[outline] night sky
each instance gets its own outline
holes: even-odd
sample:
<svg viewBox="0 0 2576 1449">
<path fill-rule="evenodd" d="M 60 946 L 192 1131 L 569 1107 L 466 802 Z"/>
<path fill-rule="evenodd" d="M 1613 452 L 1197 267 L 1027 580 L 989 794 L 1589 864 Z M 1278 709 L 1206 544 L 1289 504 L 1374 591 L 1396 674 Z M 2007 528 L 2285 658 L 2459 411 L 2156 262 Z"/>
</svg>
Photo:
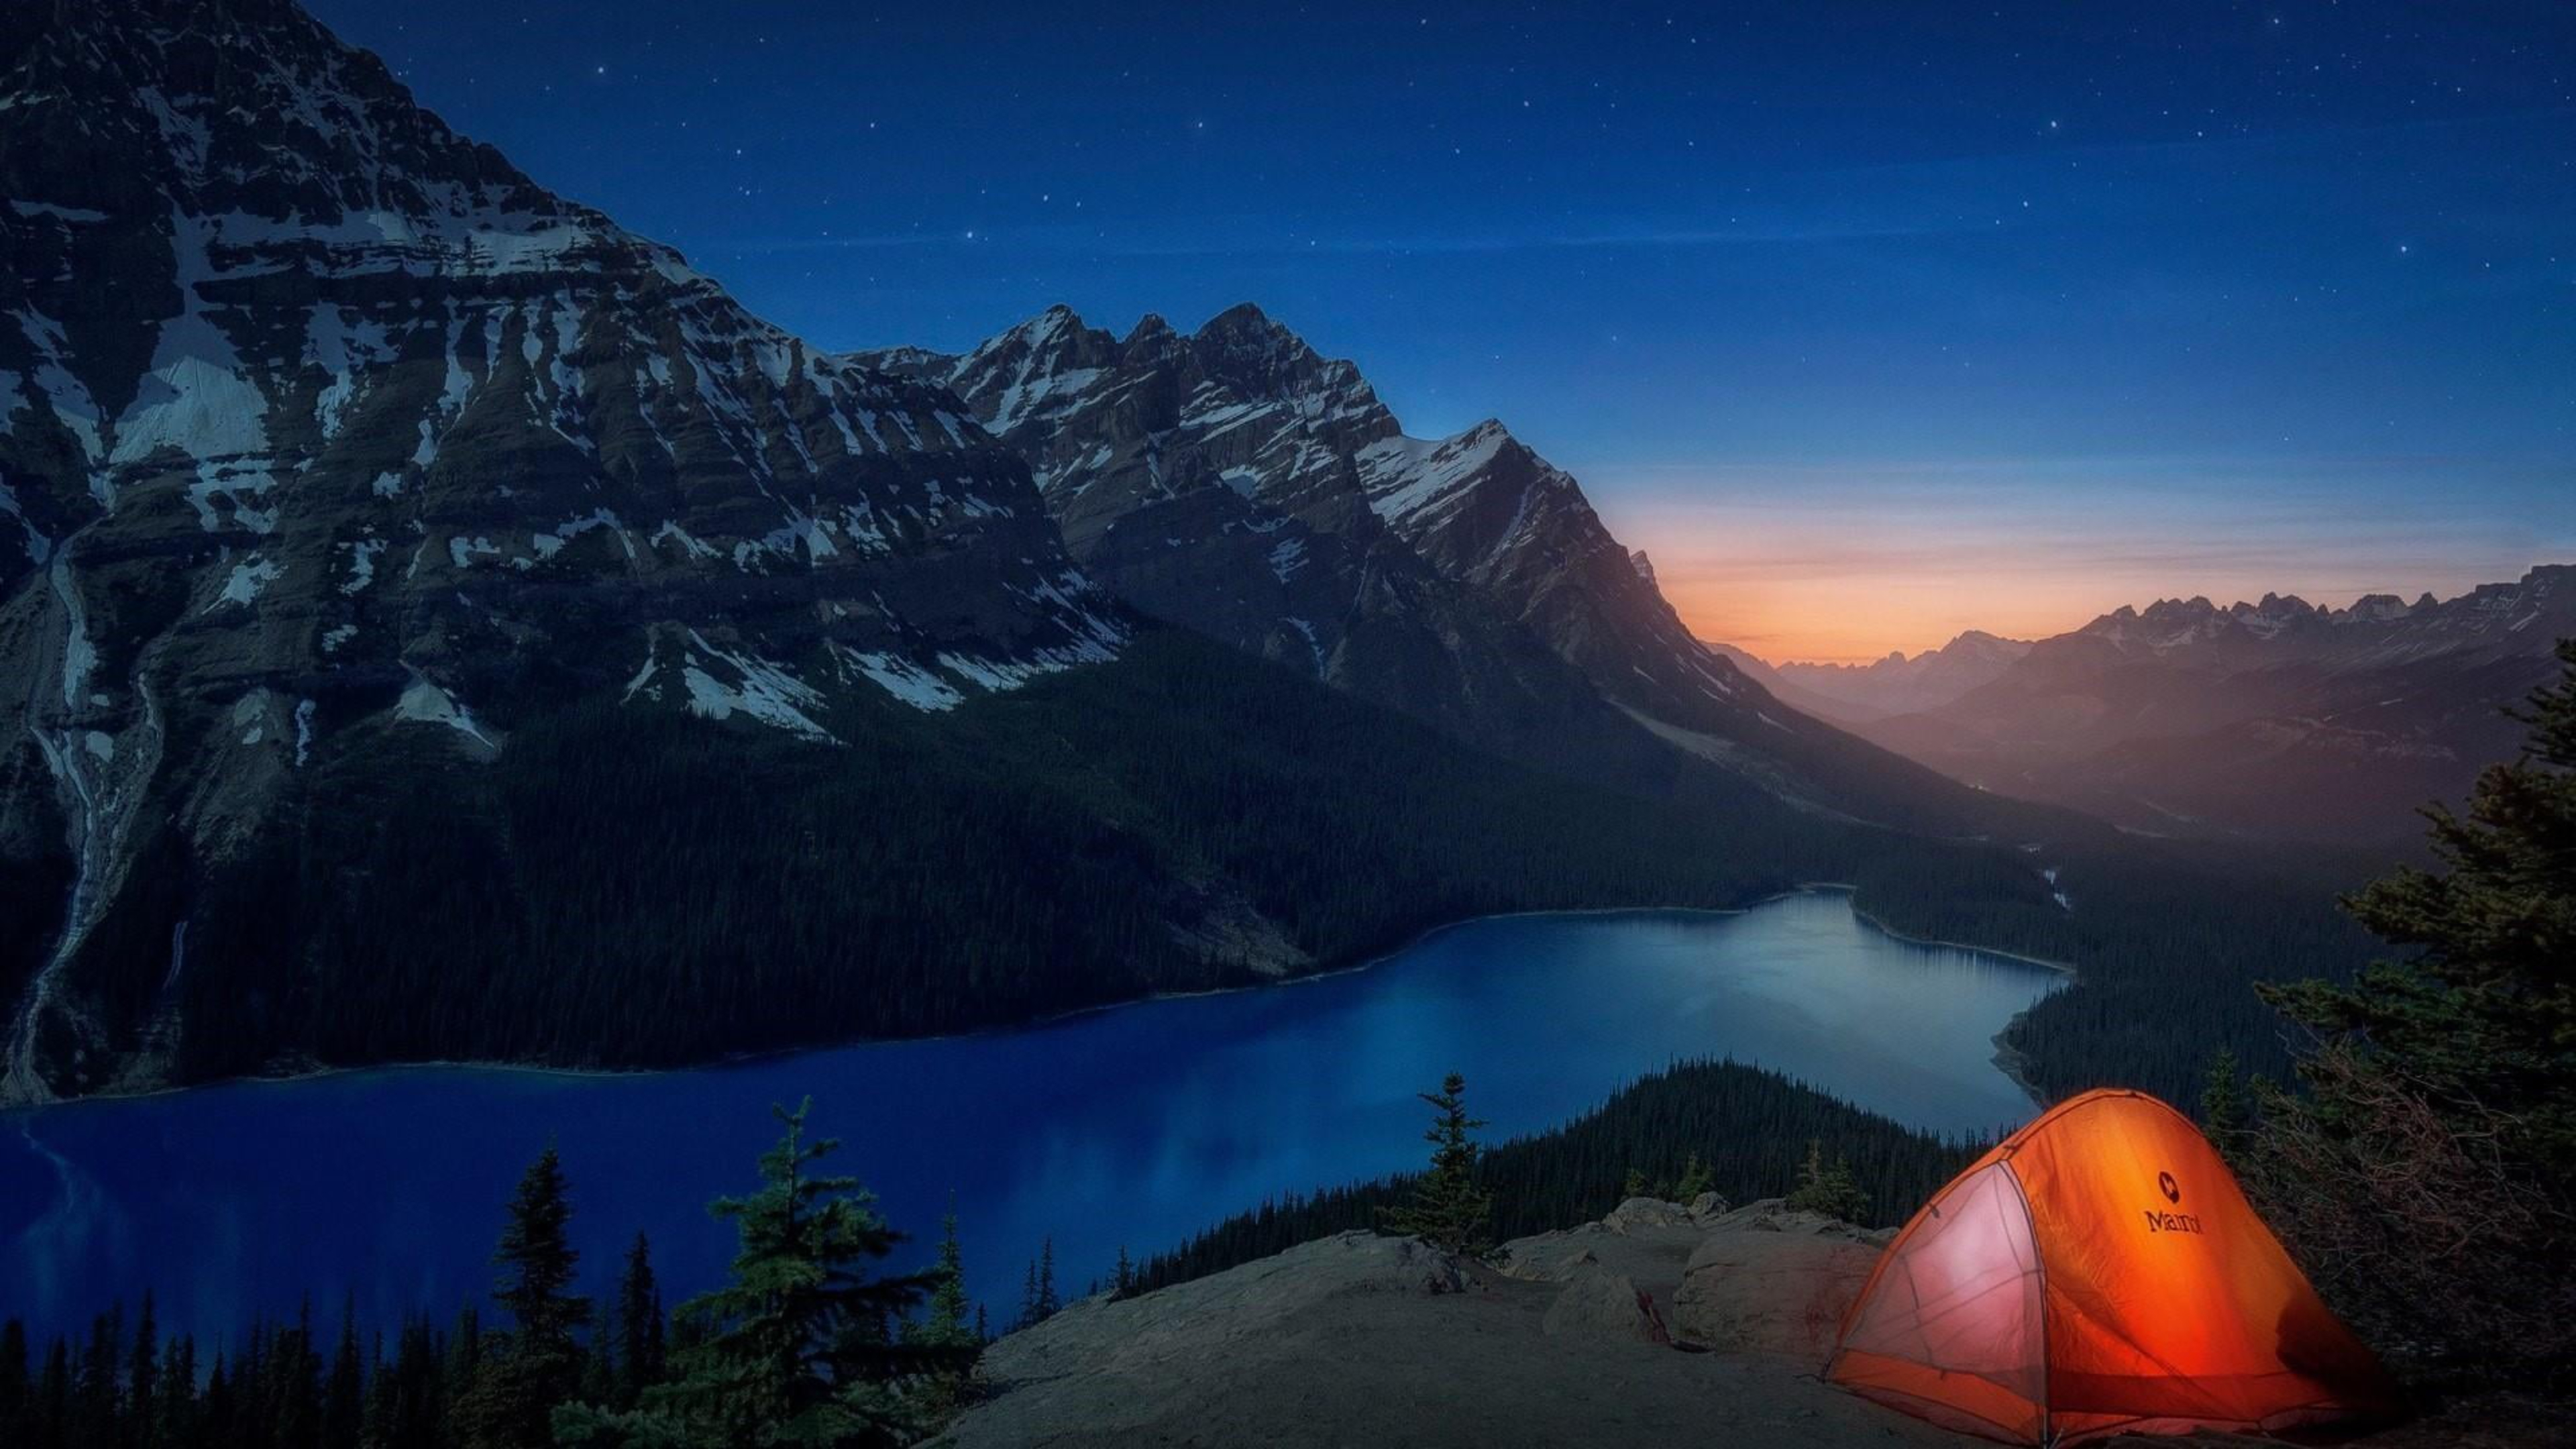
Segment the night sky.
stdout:
<svg viewBox="0 0 2576 1449">
<path fill-rule="evenodd" d="M 343 36 L 382 52 L 423 101 L 551 186 L 679 248 L 763 313 L 826 347 L 908 342 L 960 349 L 1056 301 L 1121 332 L 1150 310 L 1184 327 L 1252 299 L 1330 354 L 1355 358 L 1414 434 L 1448 433 L 1492 414 L 1578 477 L 1702 633 L 1780 657 L 1850 657 L 1929 646 L 1968 626 L 2041 634 L 2156 595 L 2453 591 L 2576 554 L 2576 4 L 1794 4 L 1673 9 L 1198 5 L 1096 18 L 1094 5 L 853 4 L 309 0 Z"/>
</svg>

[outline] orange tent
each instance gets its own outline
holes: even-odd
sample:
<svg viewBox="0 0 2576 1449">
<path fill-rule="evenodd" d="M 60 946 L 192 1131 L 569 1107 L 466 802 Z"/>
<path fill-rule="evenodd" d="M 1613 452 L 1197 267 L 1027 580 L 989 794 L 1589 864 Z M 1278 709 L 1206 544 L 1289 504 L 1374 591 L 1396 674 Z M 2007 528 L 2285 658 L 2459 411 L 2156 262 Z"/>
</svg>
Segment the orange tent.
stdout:
<svg viewBox="0 0 2576 1449">
<path fill-rule="evenodd" d="M 2377 1360 L 2325 1307 L 2197 1127 L 2165 1103 L 2133 1091 L 2091 1091 L 2059 1105 L 2009 1137 L 1939 1192 L 1888 1246 L 1844 1320 L 1828 1380 L 1948 1427 L 2023 1444 L 2070 1444 L 2123 1431 L 2275 1430 L 2292 1425 L 2394 1412 L 2398 1395 Z"/>
</svg>

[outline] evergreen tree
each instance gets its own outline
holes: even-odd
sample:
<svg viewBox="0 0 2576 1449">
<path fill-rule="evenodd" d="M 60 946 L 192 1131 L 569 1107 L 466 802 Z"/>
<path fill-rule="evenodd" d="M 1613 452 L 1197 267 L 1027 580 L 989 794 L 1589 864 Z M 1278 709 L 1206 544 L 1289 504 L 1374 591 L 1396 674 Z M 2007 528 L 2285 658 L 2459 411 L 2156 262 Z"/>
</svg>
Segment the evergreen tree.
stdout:
<svg viewBox="0 0 2576 1449">
<path fill-rule="evenodd" d="M 922 1343 L 964 1349 L 978 1347 L 980 1338 L 969 1318 L 972 1306 L 966 1293 L 956 1215 L 953 1211 L 943 1216 L 941 1240 L 928 1303 L 928 1315 L 915 1335 Z"/>
<path fill-rule="evenodd" d="M 1652 1183 L 1642 1168 L 1631 1164 L 1622 1181 L 1621 1194 L 1622 1200 L 1651 1196 Z"/>
<path fill-rule="evenodd" d="M 2199 1101 L 2200 1117 L 2204 1133 L 2225 1159 L 2234 1162 L 2239 1156 L 2242 1139 L 2246 1129 L 2246 1107 L 2238 1060 L 2232 1049 L 2220 1048 L 2211 1061 Z"/>
<path fill-rule="evenodd" d="M 67 1443 L 72 1424 L 73 1379 L 68 1344 L 58 1335 L 52 1341 L 36 1386 L 34 1414 L 36 1433 L 35 1443 L 41 1446 L 60 1446 Z"/>
<path fill-rule="evenodd" d="M 523 1176 L 507 1209 L 504 1231 L 493 1260 L 503 1271 L 493 1296 L 513 1319 L 515 1348 L 566 1352 L 573 1347 L 573 1333 L 588 1311 L 588 1300 L 572 1293 L 579 1255 L 569 1242 L 570 1194 L 556 1149 L 550 1144 Z"/>
<path fill-rule="evenodd" d="M 839 1145 L 831 1139 L 805 1139 L 810 1098 L 793 1112 L 774 1108 L 784 1130 L 780 1142 L 760 1158 L 761 1189 L 746 1197 L 717 1199 L 710 1211 L 735 1224 L 740 1242 L 729 1283 L 680 1306 L 679 1319 L 697 1325 L 702 1336 L 676 1364 L 680 1379 L 645 1395 L 648 1412 L 686 1426 L 694 1441 L 723 1445 L 862 1445 L 900 1442 L 918 1425 L 920 1413 L 901 1390 L 914 1375 L 961 1369 L 967 1356 L 954 1348 L 898 1342 L 890 1327 L 937 1285 L 937 1274 L 873 1278 L 869 1269 L 902 1242 L 854 1178 L 816 1175 L 814 1165 Z"/>
<path fill-rule="evenodd" d="M 31 1444 L 35 1443 L 34 1386 L 30 1374 L 26 1333 L 22 1321 L 12 1318 L 0 1324 L 0 1443 Z"/>
<path fill-rule="evenodd" d="M 192 1337 L 183 1334 L 170 1339 L 155 1379 L 159 1389 L 153 1409 L 154 1420 L 153 1441 L 170 1449 L 192 1449 L 212 1442 L 201 1434 L 195 1348 Z"/>
<path fill-rule="evenodd" d="M 1868 1210 L 1868 1197 L 1858 1186 L 1847 1159 L 1837 1156 L 1829 1165 L 1824 1158 L 1821 1140 L 1811 1139 L 1807 1155 L 1800 1168 L 1797 1186 L 1786 1196 L 1784 1205 L 1794 1210 L 1808 1211 L 1850 1222 L 1864 1221 Z"/>
<path fill-rule="evenodd" d="M 111 1446 L 116 1442 L 119 1417 L 119 1386 L 123 1353 L 122 1311 L 120 1307 L 94 1317 L 86 1349 L 81 1358 L 75 1389 L 69 1435 L 74 1446 Z"/>
<path fill-rule="evenodd" d="M 2418 1373 L 2439 1381 L 2576 1384 L 2576 639 L 2557 644 L 2563 675 L 2514 715 L 2529 727 L 2521 757 L 2482 773 L 2462 816 L 2439 804 L 2426 810 L 2435 869 L 2401 867 L 2345 900 L 2354 918 L 2407 956 L 2375 962 L 2352 981 L 2313 979 L 2255 989 L 2312 1040 L 2297 1066 L 2301 1093 L 2269 1090 L 2247 1154 L 2257 1198 L 2340 1310 Z"/>
<path fill-rule="evenodd" d="M 630 1409 L 638 1402 L 645 1388 L 662 1380 L 666 1374 L 663 1301 L 650 1259 L 650 1243 L 640 1231 L 628 1250 L 619 1285 L 616 1366 L 612 1403 L 615 1408 Z"/>
<path fill-rule="evenodd" d="M 1492 1252 L 1493 1198 L 1477 1184 L 1476 1173 L 1482 1151 L 1471 1134 L 1486 1123 L 1468 1116 L 1463 1104 L 1464 1076 L 1454 1072 L 1447 1075 L 1439 1092 L 1417 1095 L 1435 1111 L 1433 1123 L 1423 1136 L 1434 1147 L 1428 1171 L 1419 1179 L 1408 1203 L 1383 1215 L 1384 1231 L 1419 1238 L 1441 1252 L 1480 1258 Z"/>
<path fill-rule="evenodd" d="M 1715 1178 L 1714 1169 L 1694 1151 L 1688 1155 L 1684 1169 L 1676 1185 L 1674 1193 L 1675 1200 L 1686 1204 L 1701 1195 L 1714 1190 Z"/>
<path fill-rule="evenodd" d="M 204 1390 L 199 1402 L 198 1425 L 203 1442 L 210 1446 L 230 1446 L 238 1441 L 238 1423 L 235 1411 L 234 1396 L 224 1354 L 219 1349 L 215 1354 Z"/>
<path fill-rule="evenodd" d="M 356 1319 L 354 1293 L 345 1302 L 342 1327 L 323 1396 L 321 1449 L 359 1449 L 364 1417 L 364 1365 Z"/>
<path fill-rule="evenodd" d="M 1135 1269 L 1126 1246 L 1122 1243 L 1118 1249 L 1112 1280 L 1112 1293 L 1114 1299 L 1124 1299 L 1135 1291 Z"/>
<path fill-rule="evenodd" d="M 524 1174 L 510 1202 L 494 1261 L 501 1271 L 492 1295 L 512 1320 L 512 1329 L 495 1349 L 483 1353 L 456 1405 L 457 1432 L 467 1449 L 532 1449 L 551 1440 L 553 1410 L 578 1395 L 583 1365 L 575 1331 L 588 1317 L 588 1300 L 571 1292 L 579 1256 L 569 1241 L 570 1195 L 556 1150 L 550 1145 Z"/>
<path fill-rule="evenodd" d="M 153 1297 L 148 1289 L 142 1298 L 125 1373 L 125 1393 L 120 1434 L 116 1442 L 128 1449 L 151 1449 L 155 1442 L 159 1345 Z"/>
<path fill-rule="evenodd" d="M 930 1276 L 932 1283 L 925 1318 L 905 1325 L 905 1341 L 949 1350 L 958 1355 L 958 1367 L 938 1374 L 927 1386 L 922 1397 L 929 1420 L 943 1419 L 964 1403 L 970 1391 L 970 1366 L 983 1347 L 979 1308 L 972 1304 L 966 1292 L 956 1214 L 952 1211 L 943 1216 L 939 1251 Z"/>
<path fill-rule="evenodd" d="M 1060 1311 L 1061 1305 L 1056 1282 L 1052 1248 L 1052 1236 L 1043 1238 L 1038 1271 L 1036 1313 L 1036 1319 L 1042 1321 Z"/>
</svg>

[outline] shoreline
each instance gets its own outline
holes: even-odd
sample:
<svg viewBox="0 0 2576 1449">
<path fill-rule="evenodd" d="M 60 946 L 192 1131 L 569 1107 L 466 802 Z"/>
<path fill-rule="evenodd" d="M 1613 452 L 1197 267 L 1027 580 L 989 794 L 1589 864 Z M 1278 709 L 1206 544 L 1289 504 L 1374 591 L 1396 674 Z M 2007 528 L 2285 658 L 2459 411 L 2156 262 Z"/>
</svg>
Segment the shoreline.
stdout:
<svg viewBox="0 0 2576 1449">
<path fill-rule="evenodd" d="M 566 1066 L 506 1059 L 444 1058 L 347 1065 L 319 1064 L 303 1069 L 235 1076 L 131 1090 L 107 1090 L 76 1097 L 0 1107 L 0 1123 L 31 1124 L 44 1113 L 94 1104 L 140 1101 L 221 1087 L 286 1087 L 333 1078 L 411 1072 L 507 1073 L 579 1081 L 727 1070 L 815 1052 L 942 1041 L 1041 1029 L 1097 1014 L 1159 1003 L 1303 986 L 1376 969 L 1442 935 L 1483 923 L 1544 917 L 1574 918 L 1613 915 L 1683 915 L 1733 917 L 1800 896 L 1836 894 L 1849 901 L 1856 888 L 1847 882 L 1814 881 L 1773 892 L 1736 907 L 1630 905 L 1504 911 L 1460 918 L 1425 928 L 1398 945 L 1348 964 L 1283 977 L 1191 990 L 1162 991 L 954 1031 L 913 1036 L 866 1037 L 730 1053 L 690 1063 L 655 1067 Z M 1851 913 L 1861 924 L 1893 940 L 1918 947 L 1956 950 L 2050 969 L 2075 979 L 2075 967 L 1998 949 L 1909 936 L 1851 904 Z M 2027 1014 L 2027 1008 L 2011 1017 L 1994 1038 L 1996 1067 L 2039 1106 L 2046 1106 L 2019 1068 L 2019 1052 L 2008 1063 L 2003 1039 Z"/>
<path fill-rule="evenodd" d="M 2012 1015 L 1989 1041 L 1996 1051 L 1990 1060 L 1996 1069 L 2016 1085 L 2034 1106 L 2043 1110 L 2053 1104 L 2029 1074 L 2035 1060 L 2010 1040 L 2038 1003 L 2033 1003 Z M 1890 927 L 1854 905 L 1853 914 L 1890 937 L 1919 946 L 1949 948 L 2016 961 L 2054 971 L 2068 978 L 2070 986 L 2082 979 L 2078 967 L 2072 963 L 1961 943 L 1913 937 Z"/>
</svg>

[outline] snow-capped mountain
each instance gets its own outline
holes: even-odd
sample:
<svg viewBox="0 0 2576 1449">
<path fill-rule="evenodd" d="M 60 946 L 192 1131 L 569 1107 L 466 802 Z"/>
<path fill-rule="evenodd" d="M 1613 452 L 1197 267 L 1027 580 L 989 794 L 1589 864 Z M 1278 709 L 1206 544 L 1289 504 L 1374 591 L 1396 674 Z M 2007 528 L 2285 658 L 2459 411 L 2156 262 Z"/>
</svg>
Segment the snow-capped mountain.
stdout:
<svg viewBox="0 0 2576 1449">
<path fill-rule="evenodd" d="M 166 883 L 137 879 L 138 859 L 177 879 L 260 831 L 305 776 L 344 754 L 441 752 L 457 765 L 488 761 L 522 716 L 588 695 L 834 745 L 836 711 L 901 705 L 926 711 L 1115 651 L 1122 617 L 1067 557 L 1024 466 L 934 387 L 821 354 L 745 310 L 675 253 L 551 193 L 419 107 L 373 55 L 345 46 L 288 0 L 12 6 L 0 27 L 0 447 L 0 675 L 12 697 L 0 727 L 0 863 L 17 881 L 68 878 L 9 903 L 5 1100 L 41 1097 L 156 990 L 103 978 L 140 969 L 89 948 L 102 921 Z"/>
<path fill-rule="evenodd" d="M 1851 722 L 1934 709 L 1994 680 L 2032 649 L 2031 641 L 2008 639 L 1973 629 L 1959 635 L 1941 647 L 1908 657 L 1900 650 L 1864 665 L 1787 662 L 1769 666 L 1778 679 L 1791 691 L 1793 700 L 1809 702 L 1829 718 Z"/>
<path fill-rule="evenodd" d="M 1138 607 L 1433 721 L 1484 744 L 1559 762 L 1607 749 L 1603 714 L 1791 795 L 1866 814 L 1939 785 L 1879 751 L 1783 706 L 1728 658 L 1690 635 L 1642 563 L 1605 528 L 1578 484 L 1491 420 L 1445 440 L 1409 437 L 1351 362 L 1326 358 L 1257 308 L 1243 304 L 1185 335 L 1149 315 L 1122 339 L 1057 306 L 957 357 L 896 348 L 857 359 L 951 387 L 986 428 L 1023 453 L 1078 562 L 1102 584 Z M 1599 733 L 1569 739 L 1568 719 Z"/>
<path fill-rule="evenodd" d="M 2555 674 L 2554 643 L 2576 633 L 2576 566 L 2555 565 L 2448 600 L 2371 595 L 2338 609 L 2274 595 L 2221 608 L 2202 597 L 2117 609 L 2070 633 L 2040 641 L 1990 682 L 1927 710 L 1863 723 L 1870 737 L 1975 783 L 2088 808 L 2140 829 L 2384 838 L 2414 833 L 2413 808 L 2430 799 L 2458 800 L 2483 765 L 2513 756 L 2522 730 L 2502 713 Z"/>
</svg>

